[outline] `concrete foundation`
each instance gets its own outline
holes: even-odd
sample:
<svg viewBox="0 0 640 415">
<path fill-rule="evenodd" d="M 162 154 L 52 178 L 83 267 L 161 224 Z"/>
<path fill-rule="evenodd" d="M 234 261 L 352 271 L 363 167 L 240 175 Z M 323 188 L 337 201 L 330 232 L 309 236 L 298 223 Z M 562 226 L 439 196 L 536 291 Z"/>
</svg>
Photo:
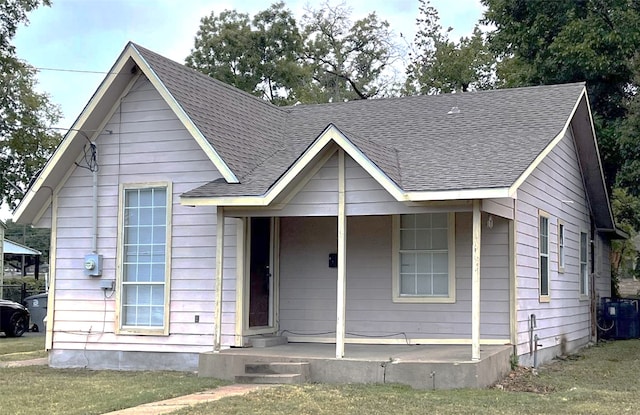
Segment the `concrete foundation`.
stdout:
<svg viewBox="0 0 640 415">
<path fill-rule="evenodd" d="M 85 368 L 97 370 L 160 370 L 183 371 L 196 371 L 198 367 L 198 353 L 172 353 L 150 352 L 116 351 L 76 350 L 50 350 L 48 360 L 49 366 L 55 368 Z"/>
<path fill-rule="evenodd" d="M 489 386 L 508 374 L 510 370 L 511 346 L 484 346 L 481 351 L 481 360 L 471 361 L 471 346 L 375 345 L 346 345 L 344 359 L 335 359 L 335 346 L 330 344 L 307 344 L 297 343 L 261 349 L 229 349 L 216 353 L 212 352 L 200 354 L 198 370 L 200 376 L 218 378 L 233 381 L 237 375 L 244 373 L 246 364 L 280 362 L 308 362 L 310 366 L 309 381 L 323 383 L 396 383 L 409 385 L 418 389 L 436 389 L 481 388 Z"/>
<path fill-rule="evenodd" d="M 538 365 L 540 365 L 549 362 L 558 356 L 574 353 L 584 347 L 588 345 L 590 341 L 590 337 L 585 337 L 580 339 L 564 343 L 551 346 L 547 346 L 542 341 L 542 347 L 537 350 L 537 359 L 534 353 L 526 353 L 519 356 L 518 362 L 519 366 L 534 367 L 534 360 L 536 360 Z"/>
</svg>

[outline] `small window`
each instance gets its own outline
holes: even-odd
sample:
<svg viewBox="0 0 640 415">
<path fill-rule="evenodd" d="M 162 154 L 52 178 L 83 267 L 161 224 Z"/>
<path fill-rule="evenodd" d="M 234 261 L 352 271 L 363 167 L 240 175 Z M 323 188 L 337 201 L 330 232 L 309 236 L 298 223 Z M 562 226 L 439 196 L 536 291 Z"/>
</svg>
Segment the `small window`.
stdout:
<svg viewBox="0 0 640 415">
<path fill-rule="evenodd" d="M 454 247 L 454 214 L 439 213 L 401 215 L 394 218 L 394 301 L 401 302 L 455 302 L 454 261 L 455 256 Z"/>
<path fill-rule="evenodd" d="M 565 270 L 565 226 L 562 221 L 558 221 L 558 272 L 563 273 Z"/>
<path fill-rule="evenodd" d="M 580 282 L 579 284 L 580 296 L 584 297 L 588 296 L 589 289 L 588 266 L 588 238 L 586 232 L 581 232 L 580 235 Z"/>
<path fill-rule="evenodd" d="M 169 275 L 170 238 L 169 227 L 171 191 L 169 185 L 148 187 L 123 187 L 121 191 L 121 206 L 119 258 L 120 268 L 118 297 L 119 303 L 119 330 L 126 332 L 140 332 L 167 333 L 168 317 Z"/>
<path fill-rule="evenodd" d="M 549 225 L 549 218 L 545 214 L 541 213 L 539 217 L 539 293 L 541 301 L 549 301 Z"/>
</svg>

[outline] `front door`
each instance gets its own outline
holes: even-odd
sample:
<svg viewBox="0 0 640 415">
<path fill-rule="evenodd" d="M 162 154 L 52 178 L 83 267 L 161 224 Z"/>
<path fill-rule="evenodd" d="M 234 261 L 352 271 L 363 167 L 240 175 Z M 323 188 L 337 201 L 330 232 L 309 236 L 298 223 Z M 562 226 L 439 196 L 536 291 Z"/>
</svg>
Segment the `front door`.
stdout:
<svg viewBox="0 0 640 415">
<path fill-rule="evenodd" d="M 272 271 L 273 267 L 272 254 L 272 222 L 271 218 L 254 217 L 250 219 L 250 250 L 249 273 L 249 298 L 248 327 L 251 328 L 269 327 L 273 325 L 271 317 L 273 284 Z"/>
</svg>

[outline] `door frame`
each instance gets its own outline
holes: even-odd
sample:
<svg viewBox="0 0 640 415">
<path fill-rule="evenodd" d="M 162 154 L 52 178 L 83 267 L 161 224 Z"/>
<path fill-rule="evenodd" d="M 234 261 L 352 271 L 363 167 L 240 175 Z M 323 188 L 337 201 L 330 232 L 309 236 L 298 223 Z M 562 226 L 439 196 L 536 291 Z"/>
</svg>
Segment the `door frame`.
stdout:
<svg viewBox="0 0 640 415">
<path fill-rule="evenodd" d="M 245 342 L 244 336 L 276 333 L 279 328 L 279 240 L 280 219 L 276 217 L 270 217 L 271 240 L 270 245 L 270 266 L 271 274 L 269 306 L 270 304 L 269 326 L 254 328 L 249 327 L 250 266 L 251 252 L 251 224 L 250 217 L 245 217 L 239 220 L 238 231 L 237 257 L 236 314 L 235 322 L 236 328 L 235 345 L 242 348 Z"/>
</svg>

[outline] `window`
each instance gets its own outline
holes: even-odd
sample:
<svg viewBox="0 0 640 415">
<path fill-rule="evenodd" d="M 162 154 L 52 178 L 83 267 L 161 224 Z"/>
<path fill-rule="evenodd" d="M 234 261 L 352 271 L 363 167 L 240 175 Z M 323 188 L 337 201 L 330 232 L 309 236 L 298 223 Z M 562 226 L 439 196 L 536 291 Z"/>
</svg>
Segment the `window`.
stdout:
<svg viewBox="0 0 640 415">
<path fill-rule="evenodd" d="M 168 330 L 169 261 L 170 255 L 170 228 L 169 224 L 171 201 L 171 187 L 166 184 L 141 187 L 129 186 L 121 188 L 121 203 L 119 259 L 121 265 L 119 278 L 120 288 L 118 292 L 120 316 L 119 327 L 122 331 L 162 333 L 167 334 Z"/>
<path fill-rule="evenodd" d="M 589 284 L 588 275 L 588 240 L 586 232 L 580 232 L 580 273 L 579 294 L 584 297 L 588 296 L 588 282 Z"/>
<path fill-rule="evenodd" d="M 454 241 L 455 235 L 454 214 L 442 213 L 400 215 L 394 218 L 394 302 L 455 302 L 455 262 Z"/>
<path fill-rule="evenodd" d="M 544 213 L 540 213 L 539 220 L 539 289 L 540 301 L 549 301 L 549 218 Z"/>
<path fill-rule="evenodd" d="M 558 221 L 558 272 L 563 273 L 565 266 L 565 226 L 562 221 Z"/>
</svg>

